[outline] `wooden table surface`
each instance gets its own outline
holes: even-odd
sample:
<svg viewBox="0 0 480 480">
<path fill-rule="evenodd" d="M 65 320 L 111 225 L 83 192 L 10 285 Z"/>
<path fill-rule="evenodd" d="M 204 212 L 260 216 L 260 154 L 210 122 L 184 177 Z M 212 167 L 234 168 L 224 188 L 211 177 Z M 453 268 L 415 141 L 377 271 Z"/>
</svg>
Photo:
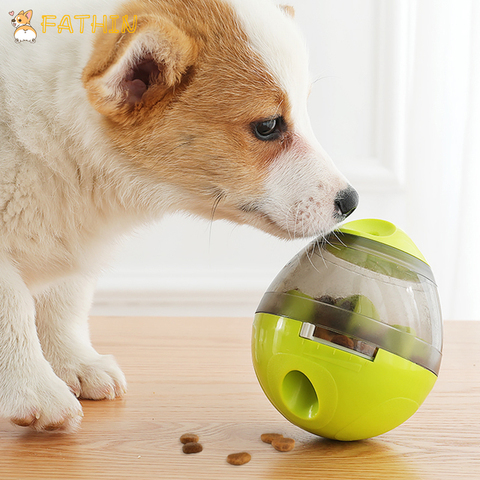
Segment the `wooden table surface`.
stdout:
<svg viewBox="0 0 480 480">
<path fill-rule="evenodd" d="M 0 479 L 233 479 L 363 479 L 367 480 L 426 479 L 443 480 L 465 478 L 480 479 L 480 322 L 446 322 L 443 364 L 438 382 L 422 407 L 411 419 L 393 431 L 373 439 L 350 443 L 329 441 L 307 433 L 289 423 L 273 408 L 259 387 L 252 366 L 250 352 L 251 319 L 187 318 L 101 318 L 91 319 L 92 340 L 101 353 L 114 353 L 129 380 L 129 391 L 124 398 L 111 401 L 82 401 L 85 415 L 81 431 L 73 435 L 35 434 L 0 419 Z M 293 452 L 281 453 L 259 440 L 264 432 L 280 432 L 297 440 Z M 194 455 L 183 455 L 179 438 L 185 431 L 198 433 L 204 451 Z M 232 466 L 226 463 L 227 454 L 246 450 L 252 454 L 251 462 L 242 466 Z"/>
</svg>

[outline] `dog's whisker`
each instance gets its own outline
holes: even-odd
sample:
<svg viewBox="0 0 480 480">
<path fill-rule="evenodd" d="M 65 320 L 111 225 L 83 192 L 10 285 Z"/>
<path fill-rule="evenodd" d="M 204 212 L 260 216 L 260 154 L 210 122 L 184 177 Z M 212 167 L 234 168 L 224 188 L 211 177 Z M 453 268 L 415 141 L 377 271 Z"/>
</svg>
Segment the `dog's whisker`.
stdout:
<svg viewBox="0 0 480 480">
<path fill-rule="evenodd" d="M 218 193 L 215 197 L 214 202 L 212 206 L 211 215 L 211 222 L 215 221 L 214 220 L 214 217 L 219 204 L 221 201 L 225 196 L 226 195 L 222 192 L 220 193 Z"/>
<path fill-rule="evenodd" d="M 312 86 L 319 82 L 319 81 L 331 78 L 338 78 L 337 76 L 329 75 L 321 75 L 323 76 L 319 76 L 314 79 L 311 84 Z"/>
<path fill-rule="evenodd" d="M 215 196 L 211 211 L 210 223 L 209 228 L 209 245 L 211 244 L 212 232 L 213 223 L 215 219 L 215 214 L 220 203 L 226 196 L 226 194 L 222 191 L 218 191 Z"/>
</svg>

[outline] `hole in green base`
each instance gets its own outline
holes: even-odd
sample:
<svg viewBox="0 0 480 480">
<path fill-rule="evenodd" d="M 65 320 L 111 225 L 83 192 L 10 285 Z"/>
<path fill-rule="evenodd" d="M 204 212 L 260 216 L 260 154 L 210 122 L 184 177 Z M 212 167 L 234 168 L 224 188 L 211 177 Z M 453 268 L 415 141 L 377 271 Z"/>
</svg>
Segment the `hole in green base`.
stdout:
<svg viewBox="0 0 480 480">
<path fill-rule="evenodd" d="M 282 386 L 282 395 L 285 405 L 289 408 L 292 413 L 301 418 L 307 419 L 311 419 L 318 413 L 319 407 L 318 397 L 310 380 L 301 372 L 296 370 L 288 373 L 285 377 Z"/>
</svg>

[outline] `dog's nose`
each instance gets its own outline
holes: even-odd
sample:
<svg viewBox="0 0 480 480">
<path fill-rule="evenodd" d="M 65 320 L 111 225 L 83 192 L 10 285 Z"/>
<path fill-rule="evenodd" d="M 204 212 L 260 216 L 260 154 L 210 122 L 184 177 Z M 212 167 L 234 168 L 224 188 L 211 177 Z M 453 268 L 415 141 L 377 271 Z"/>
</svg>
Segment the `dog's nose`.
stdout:
<svg viewBox="0 0 480 480">
<path fill-rule="evenodd" d="M 348 217 L 355 210 L 358 205 L 359 200 L 359 196 L 356 190 L 352 186 L 347 186 L 349 187 L 339 192 L 335 198 L 335 202 L 336 214 L 344 218 Z"/>
</svg>

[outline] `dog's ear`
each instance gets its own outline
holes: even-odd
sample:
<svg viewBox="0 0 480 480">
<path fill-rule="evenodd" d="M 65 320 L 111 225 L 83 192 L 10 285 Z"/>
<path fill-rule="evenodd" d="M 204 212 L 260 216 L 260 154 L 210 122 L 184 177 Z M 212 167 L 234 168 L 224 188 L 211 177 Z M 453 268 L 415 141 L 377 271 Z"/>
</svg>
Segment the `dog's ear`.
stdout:
<svg viewBox="0 0 480 480">
<path fill-rule="evenodd" d="M 33 11 L 31 10 L 28 11 L 23 14 L 27 17 L 27 18 L 29 22 L 30 22 L 33 15 Z"/>
<path fill-rule="evenodd" d="M 295 10 L 293 6 L 287 5 L 280 5 L 280 8 L 287 14 L 292 18 L 296 17 L 295 16 Z"/>
<path fill-rule="evenodd" d="M 197 53 L 196 43 L 169 21 L 139 20 L 134 33 L 127 32 L 117 35 L 100 33 L 94 48 L 94 53 L 83 72 L 83 82 L 92 103 L 96 110 L 117 122 L 133 122 L 145 110 L 165 97 L 181 83 L 195 61 Z"/>
<path fill-rule="evenodd" d="M 19 12 L 16 16 L 23 15 L 24 15 L 24 11 L 23 10 Z"/>
</svg>

